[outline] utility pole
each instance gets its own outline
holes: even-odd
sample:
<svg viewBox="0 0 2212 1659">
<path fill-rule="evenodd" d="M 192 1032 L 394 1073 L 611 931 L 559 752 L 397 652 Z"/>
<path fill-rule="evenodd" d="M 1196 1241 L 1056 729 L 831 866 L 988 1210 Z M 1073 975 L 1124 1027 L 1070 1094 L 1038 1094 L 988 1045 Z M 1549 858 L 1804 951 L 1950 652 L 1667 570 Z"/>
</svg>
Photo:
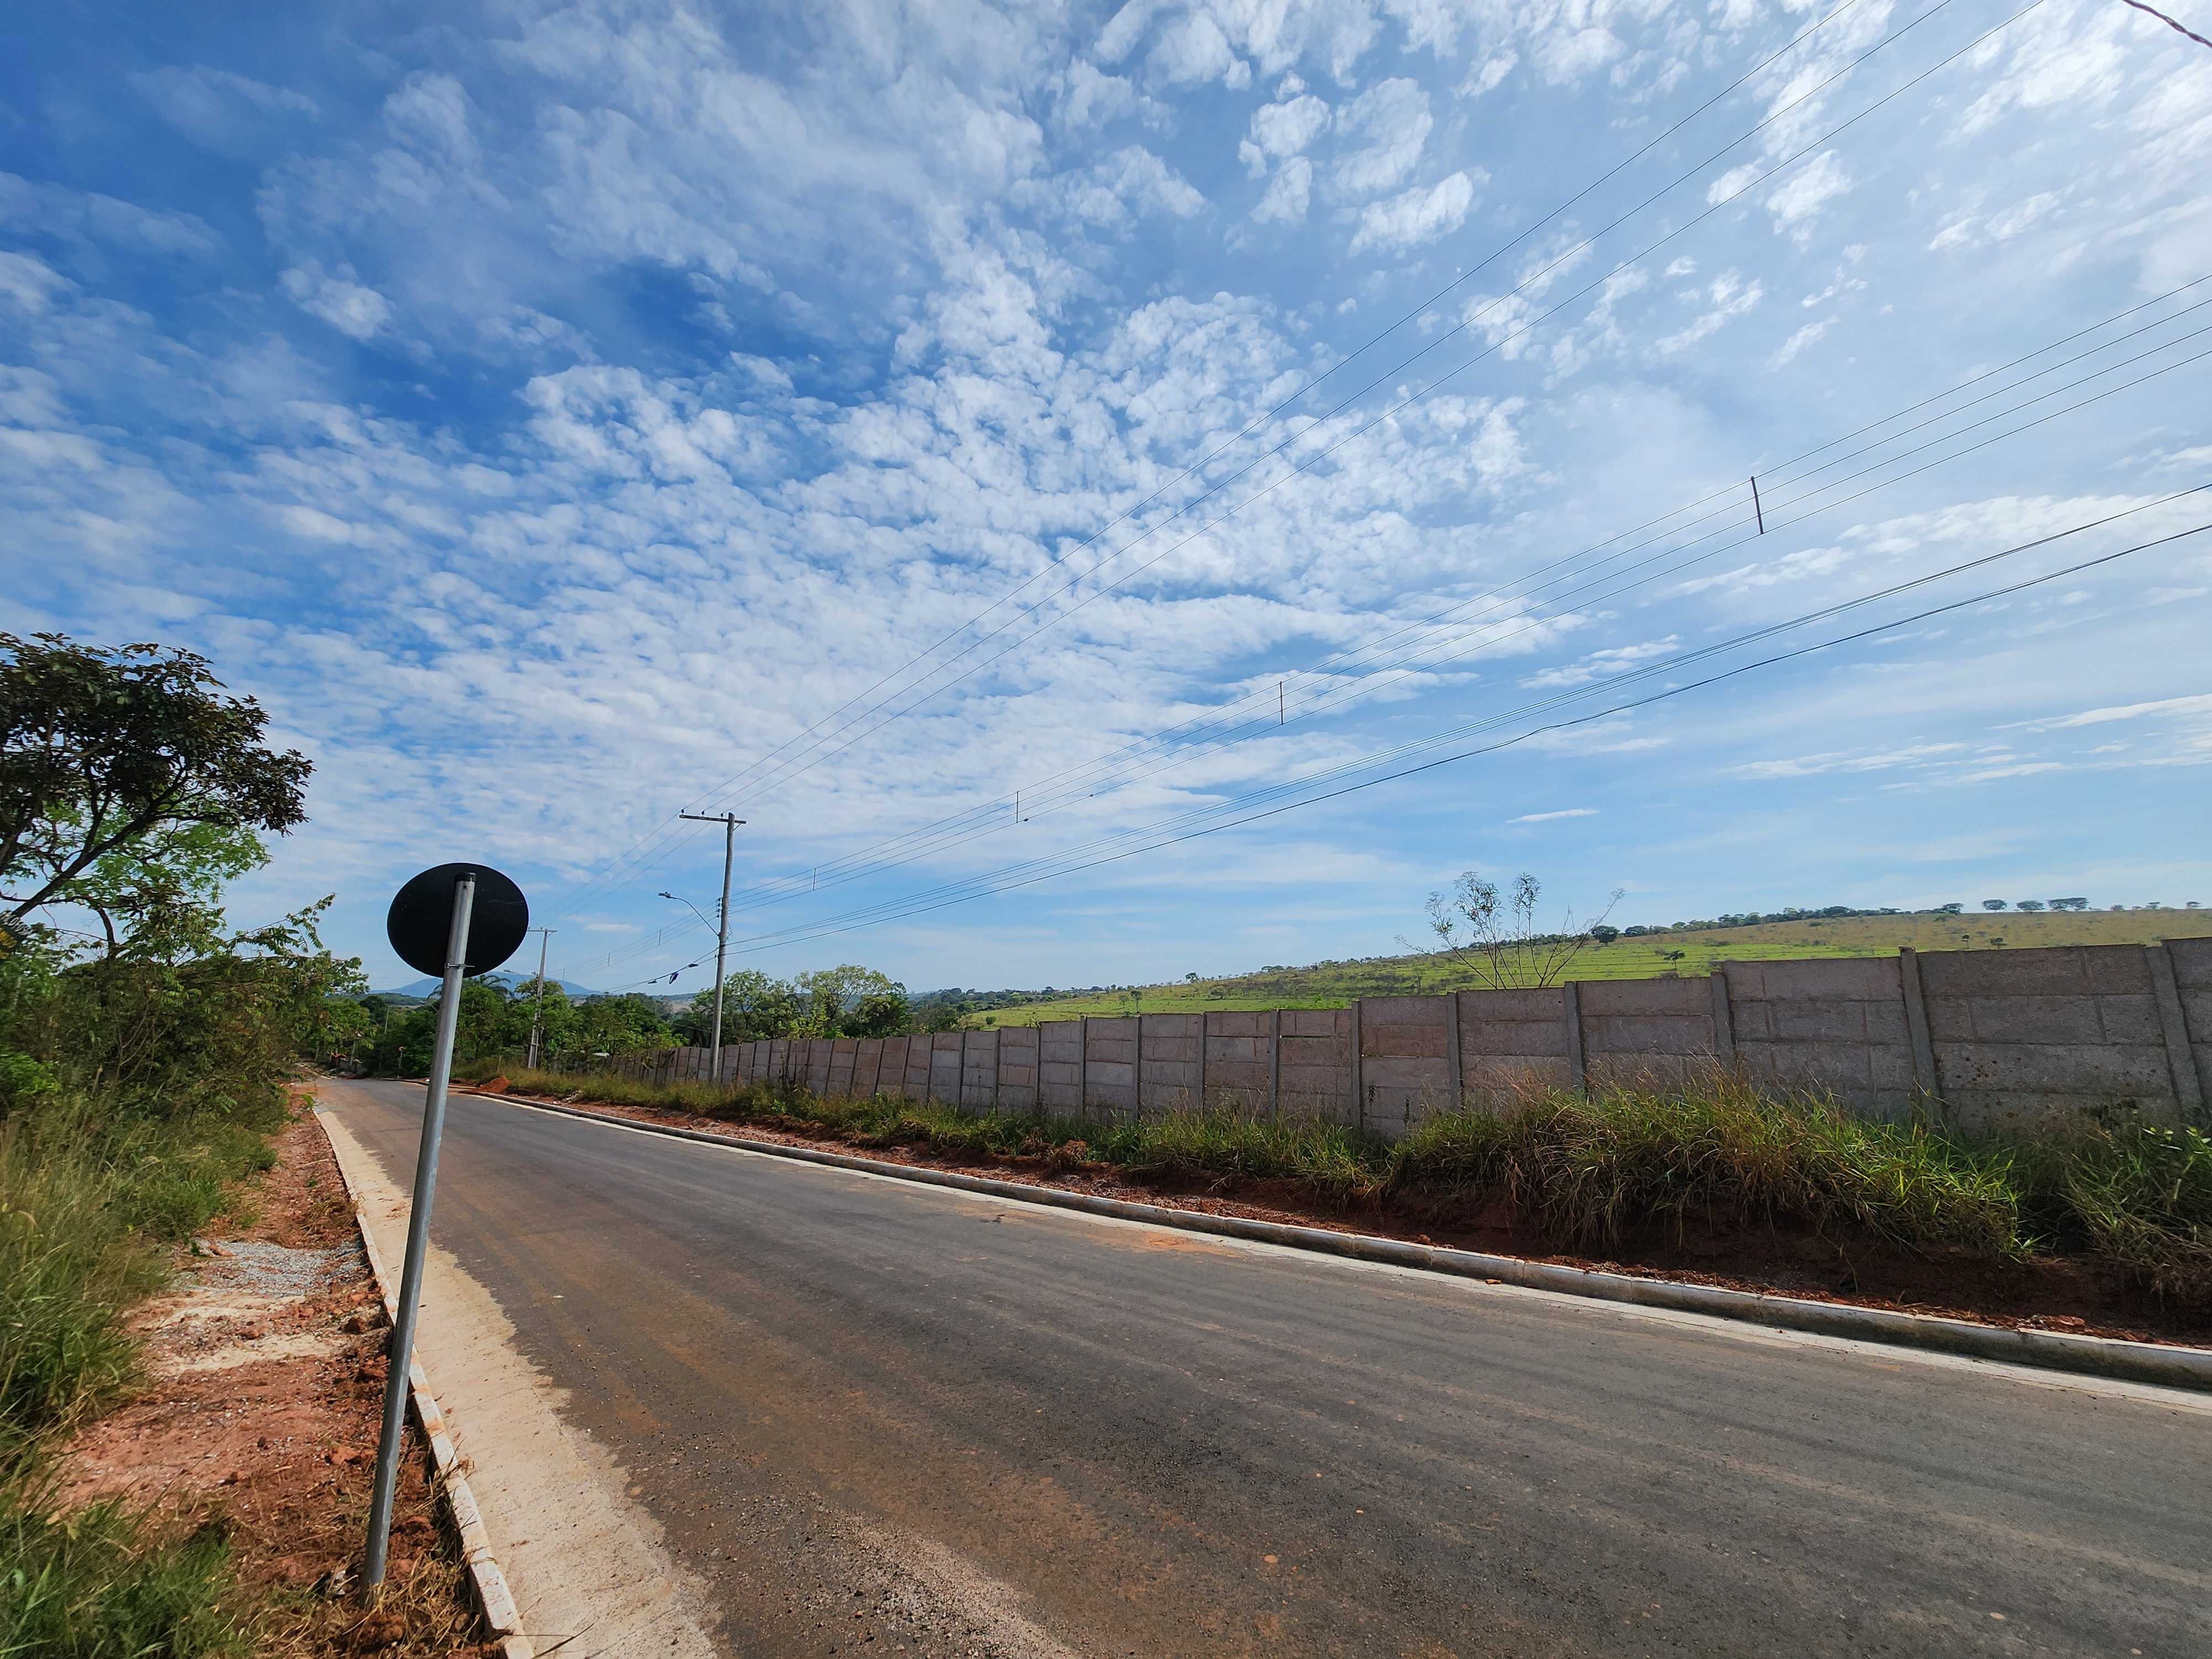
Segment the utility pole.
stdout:
<svg viewBox="0 0 2212 1659">
<path fill-rule="evenodd" d="M 735 830 L 744 823 L 731 814 L 712 815 L 682 813 L 679 817 L 693 821 L 721 823 L 726 830 L 725 867 L 718 918 L 715 988 L 713 1031 L 713 1082 L 718 1086 L 722 1079 L 722 1036 L 729 898 Z"/>
<path fill-rule="evenodd" d="M 541 960 L 536 990 L 536 998 L 526 1061 L 527 1068 L 533 1070 L 538 1067 L 544 998 L 547 947 L 552 928 L 542 927 L 535 930 L 541 934 Z"/>
</svg>

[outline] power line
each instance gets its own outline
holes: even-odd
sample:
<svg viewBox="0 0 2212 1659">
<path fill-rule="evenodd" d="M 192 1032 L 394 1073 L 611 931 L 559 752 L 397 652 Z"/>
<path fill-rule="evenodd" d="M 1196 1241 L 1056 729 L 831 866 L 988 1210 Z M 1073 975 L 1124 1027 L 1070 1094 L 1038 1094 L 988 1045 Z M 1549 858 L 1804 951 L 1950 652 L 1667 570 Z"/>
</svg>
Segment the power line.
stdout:
<svg viewBox="0 0 2212 1659">
<path fill-rule="evenodd" d="M 1936 64 L 1925 70 L 1786 158 L 1744 182 L 1738 188 L 1709 203 L 1704 210 L 1638 252 L 1617 264 L 1613 268 L 1569 295 L 1553 306 L 1498 337 L 1487 348 L 1474 354 L 1352 429 L 1327 447 L 1291 465 L 1290 471 L 1191 533 L 1105 584 L 973 667 L 931 689 L 905 707 L 896 709 L 856 736 L 845 737 L 833 747 L 816 754 L 803 765 L 788 765 L 778 775 L 744 796 L 739 805 L 757 801 L 764 790 L 787 781 L 792 777 L 843 752 L 953 686 L 975 676 L 1105 595 L 1163 562 L 1282 485 L 1309 471 L 1316 465 L 1419 401 L 1422 400 L 1470 368 L 1496 353 L 1509 343 L 1533 331 L 1534 328 L 1603 286 L 1605 283 L 1647 258 L 1760 185 L 1820 149 L 1824 145 L 1948 64 L 1966 55 L 2024 15 L 2043 3 L 2043 0 L 2033 0 L 2002 21 Z M 1097 568 L 1139 544 L 1199 503 L 1227 487 L 1266 461 L 1274 458 L 1292 444 L 1316 429 L 1398 371 L 1379 377 L 1340 403 L 1322 419 L 1293 434 L 1203 492 L 1189 502 L 1140 534 L 1092 568 Z M 965 650 L 957 653 L 924 679 L 931 678 L 969 656 L 978 648 L 1018 623 L 1008 623 L 973 642 Z M 1034 616 L 1048 603 L 1079 586 L 1091 573 L 1090 571 L 1070 580 L 1021 614 L 1024 617 Z M 1950 0 L 1938 0 L 1938 4 L 1862 56 L 1858 63 L 1919 24 L 1950 3 Z M 1471 319 L 1451 328 L 1416 355 L 1415 359 L 1463 331 L 1471 325 Z M 1709 163 L 1702 163 L 1674 183 L 1694 175 Z M 723 786 L 715 792 L 717 797 L 726 798 L 728 786 Z M 1613 222 L 1615 227 L 1641 208 L 1632 210 Z M 1562 255 L 1547 272 L 1573 255 Z M 1601 236 L 1614 227 L 1609 226 L 1596 234 Z M 907 690 L 918 690 L 923 681 Z M 1524 279 L 1523 288 L 1534 278 Z M 1724 151 L 1717 152 L 1715 159 Z"/>
<path fill-rule="evenodd" d="M 1220 454 L 1241 441 L 1337 372 L 1364 354 L 1386 337 L 1424 313 L 1433 305 L 1685 127 L 1722 100 L 1747 83 L 1752 79 L 1856 5 L 1858 0 L 1848 0 L 1754 66 L 1651 140 L 1553 209 L 1528 224 L 1511 239 L 1496 248 L 1476 264 L 1360 345 L 1346 358 L 1308 382 L 1190 466 L 1188 466 L 1167 483 L 1096 531 L 1065 556 L 1071 557 L 1095 543 L 1102 535 L 1158 500 L 1176 484 L 1200 471 Z M 952 630 L 906 663 L 878 680 L 816 722 L 816 725 L 785 741 L 769 754 L 712 790 L 701 800 L 711 801 L 756 770 L 773 761 L 793 744 L 808 737 L 860 701 L 924 660 L 1005 603 L 1059 566 L 1059 562 L 1039 571 L 1002 595 L 999 599 L 960 627 Z M 1745 133 L 1596 234 L 1601 237 L 1698 172 L 1859 65 L 1949 3 L 1949 0 L 1939 0 L 1939 3 L 1826 79 L 1770 113 Z M 620 872 L 630 860 L 641 855 L 657 838 L 667 836 L 670 826 L 664 825 L 661 830 L 652 832 L 617 859 L 601 875 L 589 878 L 572 893 L 568 901 L 571 905 L 580 901 L 582 896 Z M 1371 387 L 1403 368 L 1442 342 L 1435 340 L 1353 397 L 1364 396 Z M 1545 275 L 1582 246 L 1587 246 L 1597 239 L 1589 238 L 1537 275 Z M 1511 292 L 1516 293 L 1534 278 L 1526 279 Z M 1091 568 L 1099 568 L 1107 560 L 1101 559 Z M 1484 310 L 1486 311 L 1503 302 L 1502 299 Z M 1181 512 L 1197 502 L 1187 503 Z M 682 834 L 680 826 L 676 829 L 677 836 Z M 1035 606 L 1024 614 L 1034 614 Z M 1108 556 L 1117 557 L 1119 553 Z"/>
<path fill-rule="evenodd" d="M 2111 387 L 2060 409 L 2049 411 L 2007 431 L 1992 435 L 1965 448 L 1941 457 L 1910 471 L 1866 487 L 1850 495 L 1798 514 L 1795 517 L 1778 521 L 1769 526 L 1770 532 L 1790 527 L 1819 514 L 1863 498 L 1875 490 L 1885 488 L 1929 470 L 1934 466 L 1945 464 L 2036 427 L 2103 399 L 2130 389 L 2159 375 L 2203 360 L 2212 352 L 2200 352 L 2194 356 L 2146 373 L 2117 386 Z M 2153 356 L 2207 332 L 2209 329 L 2198 329 L 2191 333 L 2118 363 L 2110 365 L 2079 380 L 2039 394 L 1996 415 L 1974 422 L 1956 431 L 1945 434 L 1844 477 L 1776 502 L 1778 509 L 1796 508 L 1814 498 L 1884 468 L 1894 465 L 1932 448 L 1948 444 L 1979 427 L 2057 395 Z M 973 820 L 980 815 L 988 816 L 994 820 L 999 803 L 994 802 L 945 821 L 945 828 L 927 826 L 902 837 L 895 837 L 880 846 L 890 846 L 921 839 L 925 844 L 915 848 L 906 854 L 896 859 L 881 859 L 855 866 L 833 876 L 833 884 L 839 884 L 860 878 L 863 875 L 909 862 L 934 852 L 940 852 L 979 837 L 981 834 L 994 832 L 999 826 L 994 821 L 985 828 L 964 835 L 957 832 L 963 820 Z M 1601 603 L 1632 588 L 1640 586 L 1697 563 L 1702 562 L 1758 538 L 1755 534 L 1743 537 L 1704 553 L 1686 558 L 1680 558 L 1650 574 L 1639 577 L 1632 581 L 1625 581 L 1588 602 Z M 1340 704 L 1371 692 L 1375 680 L 1382 677 L 1379 671 L 1382 665 L 1378 665 L 1377 670 L 1367 678 L 1347 687 L 1340 684 L 1332 696 L 1326 690 L 1308 699 L 1300 711 L 1303 719 L 1317 714 L 1334 704 Z M 1228 734 L 1212 740 L 1212 749 L 1194 746 L 1179 751 L 1145 771 L 1108 782 L 1103 787 L 1121 787 L 1130 782 L 1183 763 L 1226 744 L 1235 734 L 1233 729 Z M 1696 538 L 1692 542 L 1662 550 L 1660 553 L 1628 568 L 1631 571 L 1644 568 L 1682 553 L 1711 538 L 1711 532 L 1707 536 Z M 1401 663 L 1413 661 L 1422 654 L 1464 644 L 1464 637 L 1461 636 L 1438 644 L 1435 643 L 1416 648 L 1411 655 L 1400 658 Z M 1074 798 L 1075 792 L 1063 790 L 1057 802 L 1048 794 L 1043 805 L 1031 806 L 1025 817 L 1033 819 L 1039 811 L 1048 811 L 1056 805 Z M 1519 620 L 1522 624 L 1515 633 L 1525 632 L 1542 623 L 1545 619 L 1540 615 L 1531 617 L 1525 612 L 1512 620 Z M 2169 324 L 2212 301 L 2204 301 L 2166 318 L 2147 327 L 2160 326 Z M 1477 641 L 1470 650 L 1488 649 L 1513 636 L 1508 635 Z M 1796 475 L 1796 482 L 1852 458 L 1847 454 L 1808 473 Z M 796 890 L 787 890 L 773 896 L 763 898 L 762 902 L 780 902 L 801 895 Z M 1267 723 L 1256 719 L 1246 721 L 1244 730 L 1273 729 L 1273 723 Z M 2098 349 L 2107 349 L 2125 339 L 2134 337 L 2146 331 L 2142 327 L 2111 342 Z M 1803 453 L 1808 459 L 1834 447 L 1834 442 L 1848 441 L 1839 439 Z M 2039 378 L 2041 374 L 2092 354 L 2084 353 L 2027 378 L 2030 380 Z M 1906 408 L 1902 413 L 1910 413 L 1930 402 L 1952 393 L 1938 394 L 1938 398 L 1924 399 Z M 616 956 L 631 954 L 655 947 L 641 944 L 629 951 L 614 953 L 609 959 L 611 963 Z M 1533 575 L 1575 561 L 1571 560 L 1554 561 L 1552 565 L 1539 567 Z M 757 884 L 751 890 L 756 894 L 765 894 L 775 884 Z M 2100 326 L 2106 326 L 2132 313 L 2138 307 L 2120 313 Z M 1632 546 L 1601 562 L 1610 562 L 1638 550 Z M 1413 669 L 1401 666 L 1394 671 L 1398 677 L 1417 671 Z M 1452 609 L 1464 609 L 1467 605 L 1478 602 L 1482 596 L 1477 596 L 1476 599 L 1465 601 Z M 849 860 L 839 860 L 825 865 L 823 868 L 836 871 L 839 864 Z M 2184 285 L 2172 292 L 2179 294 L 2197 284 L 2192 283 Z M 1973 405 L 1970 403 L 1949 412 L 1955 415 Z M 2046 351 L 2069 342 L 2062 340 L 2042 350 Z M 2023 362 L 2044 353 L 2040 351 L 2015 361 Z M 2094 331 L 2084 330 L 2067 338 L 2079 338 L 2081 334 Z M 1886 444 L 1904 434 L 1899 434 L 1881 442 Z M 1401 634 L 1413 631 L 1410 627 L 1396 630 Z M 865 852 L 852 857 L 866 860 Z M 2011 389 L 2016 389 L 2027 381 L 2021 381 Z M 1784 463 L 1784 471 L 1795 463 Z M 1975 399 L 1973 403 L 1986 401 L 1985 398 Z M 1862 427 L 1859 431 L 1869 430 L 1871 427 Z M 1870 424 L 1877 426 L 1887 422 L 1877 422 Z M 1868 450 L 1863 449 L 1856 453 L 1867 453 Z M 1462 657 L 1471 653 L 1462 650 Z M 1987 376 L 1977 376 L 1976 381 Z M 1601 549 L 1608 544 L 1599 544 Z M 1024 785 L 1025 792 L 1031 787 Z M 1923 426 L 1929 423 L 1923 421 L 1920 425 Z M 1588 592 L 1586 588 L 1575 592 Z M 1972 385 L 1973 380 L 1963 384 Z M 782 878 L 787 882 L 793 878 Z M 1738 523 L 1747 522 L 1739 519 Z M 1492 592 L 1503 592 L 1502 588 Z M 1907 430 L 1917 430 L 1917 427 Z"/>
<path fill-rule="evenodd" d="M 1076 864 L 900 908 L 872 907 L 884 914 L 854 913 L 860 918 L 836 926 L 792 930 L 739 942 L 742 954 L 834 935 L 1028 886 L 1316 805 L 1524 743 L 1537 737 L 1609 719 L 1753 672 L 2011 595 L 2212 530 L 2208 523 L 1994 589 L 1742 665 L 1588 714 L 1541 726 L 1495 743 L 1472 748 L 1223 823 L 1187 830 Z M 1609 679 L 1571 695 L 1577 697 L 1650 677 L 1692 659 L 1830 617 L 1849 609 L 1952 576 L 2123 517 L 2121 514 L 2073 528 L 1854 600 L 1741 636 L 1736 641 Z M 2205 484 L 2148 505 L 2151 507 L 2212 488 Z"/>
</svg>

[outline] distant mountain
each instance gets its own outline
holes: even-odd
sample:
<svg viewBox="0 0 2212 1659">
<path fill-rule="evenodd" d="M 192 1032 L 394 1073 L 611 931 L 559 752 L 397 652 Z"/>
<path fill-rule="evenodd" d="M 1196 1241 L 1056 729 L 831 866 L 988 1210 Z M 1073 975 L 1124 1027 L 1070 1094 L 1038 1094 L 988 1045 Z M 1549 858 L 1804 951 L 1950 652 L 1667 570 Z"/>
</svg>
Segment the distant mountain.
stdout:
<svg viewBox="0 0 2212 1659">
<path fill-rule="evenodd" d="M 374 994 L 404 997 L 419 1000 L 435 997 L 441 988 L 440 981 L 425 977 L 407 985 L 380 991 Z M 500 969 L 483 977 L 488 981 L 500 983 L 510 987 L 533 980 L 535 975 Z M 598 994 L 586 988 L 549 975 L 548 984 L 559 987 L 573 1000 Z"/>
</svg>

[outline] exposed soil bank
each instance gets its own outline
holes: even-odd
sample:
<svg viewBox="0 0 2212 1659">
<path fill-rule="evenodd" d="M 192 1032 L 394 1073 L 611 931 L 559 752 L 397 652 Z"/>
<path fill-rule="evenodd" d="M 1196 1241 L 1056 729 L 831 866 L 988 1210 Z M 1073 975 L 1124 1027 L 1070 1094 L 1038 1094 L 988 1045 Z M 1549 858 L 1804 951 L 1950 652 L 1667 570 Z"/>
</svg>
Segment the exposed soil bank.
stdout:
<svg viewBox="0 0 2212 1659">
<path fill-rule="evenodd" d="M 251 1214 L 219 1218 L 179 1261 L 175 1286 L 137 1309 L 131 1322 L 143 1335 L 147 1385 L 132 1401 L 88 1427 L 67 1449 L 67 1501 L 118 1496 L 192 1525 L 212 1520 L 228 1533 L 233 1565 L 247 1594 L 267 1603 L 258 1647 L 277 1655 L 443 1654 L 472 1650 L 483 1638 L 467 1600 L 459 1562 L 427 1478 L 427 1451 L 410 1425 L 385 1595 L 374 1609 L 343 1589 L 357 1577 L 383 1395 L 383 1313 L 329 1145 L 301 1101 L 274 1143 L 278 1162 L 250 1197 Z"/>
</svg>

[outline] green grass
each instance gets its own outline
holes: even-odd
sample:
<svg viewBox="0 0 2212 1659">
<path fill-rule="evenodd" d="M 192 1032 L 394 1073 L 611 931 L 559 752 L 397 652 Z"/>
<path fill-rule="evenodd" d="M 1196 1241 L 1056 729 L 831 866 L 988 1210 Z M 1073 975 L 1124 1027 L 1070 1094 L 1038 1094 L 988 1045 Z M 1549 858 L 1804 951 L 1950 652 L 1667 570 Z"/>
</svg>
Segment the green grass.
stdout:
<svg viewBox="0 0 2212 1659">
<path fill-rule="evenodd" d="M 1584 948 L 1565 976 L 1584 981 L 1707 975 L 1721 962 L 1888 956 L 1905 946 L 1925 951 L 2079 945 L 2148 943 L 2160 939 L 2212 936 L 2212 911 L 2170 910 L 2026 914 L 1974 912 L 1951 918 L 1932 913 L 1794 921 L 1642 936 Z M 1480 982 L 1468 970 L 1443 957 L 1414 956 L 1340 963 L 1145 987 L 1134 1002 L 1122 992 L 1061 996 L 970 1015 L 969 1024 L 1022 1025 L 1085 1016 L 1115 1017 L 1138 1012 L 1164 1013 L 1346 1006 L 1354 998 L 1473 989 Z"/>
<path fill-rule="evenodd" d="M 114 1503 L 100 1504 L 58 1517 L 41 1484 L 16 1481 L 0 1486 L 0 1659 L 36 1655 L 45 1659 L 216 1659 L 249 1651 L 247 1632 L 228 1606 L 229 1544 L 222 1527 L 206 1523 L 178 1533 Z"/>
<path fill-rule="evenodd" d="M 54 1507 L 53 1458 L 68 1434 L 125 1394 L 137 1378 L 137 1342 L 124 1323 L 131 1307 L 167 1280 L 165 1249 L 206 1225 L 235 1192 L 235 1182 L 272 1161 L 265 1136 L 256 1126 L 230 1118 L 166 1120 L 104 1110 L 100 1103 L 64 1090 L 0 1122 L 0 1659 L 27 1654 L 179 1659 L 244 1651 L 240 1628 L 228 1610 L 228 1548 L 219 1532 L 202 1528 L 178 1536 L 168 1523 L 109 1503 L 64 1515 Z"/>
<path fill-rule="evenodd" d="M 2144 1127 L 2124 1112 L 2052 1141 L 1968 1140 L 1933 1125 L 1868 1122 L 1817 1097 L 1771 1097 L 1726 1076 L 1670 1090 L 1534 1095 L 1499 1111 L 1438 1114 L 1395 1144 L 1321 1121 L 1259 1121 L 1216 1110 L 1107 1125 L 1038 1115 L 977 1117 L 938 1103 L 822 1099 L 800 1090 L 649 1085 L 629 1079 L 511 1072 L 514 1088 L 567 1098 L 686 1110 L 735 1122 L 787 1126 L 866 1146 L 916 1146 L 963 1157 L 1027 1156 L 1056 1164 L 1105 1164 L 1139 1179 L 1181 1185 L 1256 1179 L 1282 1182 L 1309 1201 L 1341 1210 L 1361 1206 L 1445 1227 L 1470 1225 L 1501 1204 L 1558 1247 L 1583 1250 L 1779 1227 L 1811 1231 L 1844 1246 L 1863 1243 L 2003 1262 L 2055 1255 L 2087 1261 L 2185 1310 L 2212 1313 L 2212 1144 L 2202 1133 Z"/>
</svg>

